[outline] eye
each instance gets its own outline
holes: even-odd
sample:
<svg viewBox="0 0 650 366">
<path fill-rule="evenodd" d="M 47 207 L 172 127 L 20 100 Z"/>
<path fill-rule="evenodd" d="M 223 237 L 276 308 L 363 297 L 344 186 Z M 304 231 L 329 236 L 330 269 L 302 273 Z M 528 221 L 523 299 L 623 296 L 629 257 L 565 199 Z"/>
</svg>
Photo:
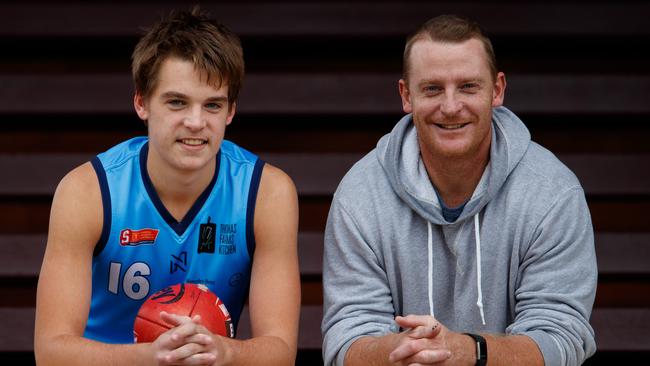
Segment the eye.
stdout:
<svg viewBox="0 0 650 366">
<path fill-rule="evenodd" d="M 437 85 L 427 85 L 423 87 L 423 92 L 428 95 L 433 95 L 442 92 L 443 88 Z"/>
<path fill-rule="evenodd" d="M 220 103 L 212 102 L 205 104 L 205 108 L 209 110 L 216 111 L 220 110 L 222 107 L 222 106 Z"/>
<path fill-rule="evenodd" d="M 170 100 L 169 100 L 165 103 L 172 109 L 179 109 L 183 108 L 186 104 L 186 102 L 180 99 L 172 99 Z"/>
<path fill-rule="evenodd" d="M 479 89 L 479 84 L 477 83 L 466 83 L 462 85 L 460 89 L 464 91 L 464 92 L 468 92 L 472 93 L 473 92 L 477 92 Z"/>
</svg>

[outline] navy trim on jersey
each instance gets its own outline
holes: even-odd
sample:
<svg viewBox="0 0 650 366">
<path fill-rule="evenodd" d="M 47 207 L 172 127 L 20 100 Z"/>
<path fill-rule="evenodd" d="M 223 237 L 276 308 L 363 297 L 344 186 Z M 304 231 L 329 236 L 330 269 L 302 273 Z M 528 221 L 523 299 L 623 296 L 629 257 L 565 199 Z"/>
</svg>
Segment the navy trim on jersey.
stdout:
<svg viewBox="0 0 650 366">
<path fill-rule="evenodd" d="M 253 256 L 256 246 L 254 232 L 254 216 L 256 199 L 261 178 L 262 171 L 265 163 L 262 159 L 258 158 L 255 164 L 251 178 L 251 182 L 249 187 L 246 217 L 246 235 L 247 247 L 250 259 L 253 260 Z"/>
<path fill-rule="evenodd" d="M 101 234 L 93 252 L 93 256 L 98 256 L 103 250 L 107 243 L 111 227 L 112 214 L 110 192 L 106 175 L 106 173 L 101 162 L 97 156 L 92 159 L 91 163 L 95 171 L 98 178 L 102 198 L 103 214 L 103 224 Z"/>
<path fill-rule="evenodd" d="M 171 228 L 175 231 L 178 236 L 182 236 L 186 229 L 192 222 L 209 196 L 216 183 L 220 170 L 221 151 L 217 152 L 215 167 L 215 172 L 211 181 L 179 223 L 169 212 L 160 199 L 150 179 L 146 166 L 148 154 L 148 141 L 142 147 L 140 153 L 140 168 L 142 180 L 148 194 L 152 202 L 161 216 Z"/>
</svg>

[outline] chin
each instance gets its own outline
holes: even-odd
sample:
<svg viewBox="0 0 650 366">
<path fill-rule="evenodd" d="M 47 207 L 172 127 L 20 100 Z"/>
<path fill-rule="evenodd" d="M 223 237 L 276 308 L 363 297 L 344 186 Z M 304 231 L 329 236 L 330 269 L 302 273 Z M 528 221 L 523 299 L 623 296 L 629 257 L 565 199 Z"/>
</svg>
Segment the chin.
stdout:
<svg viewBox="0 0 650 366">
<path fill-rule="evenodd" d="M 214 161 L 212 159 L 192 158 L 185 158 L 180 161 L 178 161 L 176 165 L 177 169 L 184 171 L 195 171 L 200 170 L 206 167 L 209 163 Z"/>
</svg>

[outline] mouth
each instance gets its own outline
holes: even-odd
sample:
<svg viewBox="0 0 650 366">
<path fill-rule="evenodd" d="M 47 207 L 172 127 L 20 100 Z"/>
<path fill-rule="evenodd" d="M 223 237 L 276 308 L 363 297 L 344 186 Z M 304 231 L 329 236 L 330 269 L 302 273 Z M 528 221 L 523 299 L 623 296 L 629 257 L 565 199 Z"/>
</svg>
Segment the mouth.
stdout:
<svg viewBox="0 0 650 366">
<path fill-rule="evenodd" d="M 195 138 L 183 138 L 185 139 L 180 139 L 176 141 L 179 142 L 185 145 L 192 146 L 198 146 L 202 145 L 207 144 L 207 140 Z"/>
<path fill-rule="evenodd" d="M 455 130 L 460 129 L 470 124 L 471 123 L 467 123 L 449 124 L 441 124 L 435 123 L 433 124 L 439 128 L 447 130 Z"/>
</svg>

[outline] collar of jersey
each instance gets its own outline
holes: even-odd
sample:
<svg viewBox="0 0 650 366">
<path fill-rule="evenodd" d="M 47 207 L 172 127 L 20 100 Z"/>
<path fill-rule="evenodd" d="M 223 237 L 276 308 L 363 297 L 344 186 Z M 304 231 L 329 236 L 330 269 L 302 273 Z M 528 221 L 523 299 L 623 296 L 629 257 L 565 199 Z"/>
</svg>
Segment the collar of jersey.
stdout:
<svg viewBox="0 0 650 366">
<path fill-rule="evenodd" d="M 152 202 L 161 216 L 170 227 L 178 236 L 182 236 L 202 207 L 212 191 L 218 177 L 220 169 L 221 151 L 217 152 L 215 172 L 211 181 L 192 206 L 180 222 L 175 219 L 169 212 L 160 199 L 152 183 L 147 170 L 148 141 L 141 147 L 140 154 L 140 170 L 143 184 Z"/>
</svg>

